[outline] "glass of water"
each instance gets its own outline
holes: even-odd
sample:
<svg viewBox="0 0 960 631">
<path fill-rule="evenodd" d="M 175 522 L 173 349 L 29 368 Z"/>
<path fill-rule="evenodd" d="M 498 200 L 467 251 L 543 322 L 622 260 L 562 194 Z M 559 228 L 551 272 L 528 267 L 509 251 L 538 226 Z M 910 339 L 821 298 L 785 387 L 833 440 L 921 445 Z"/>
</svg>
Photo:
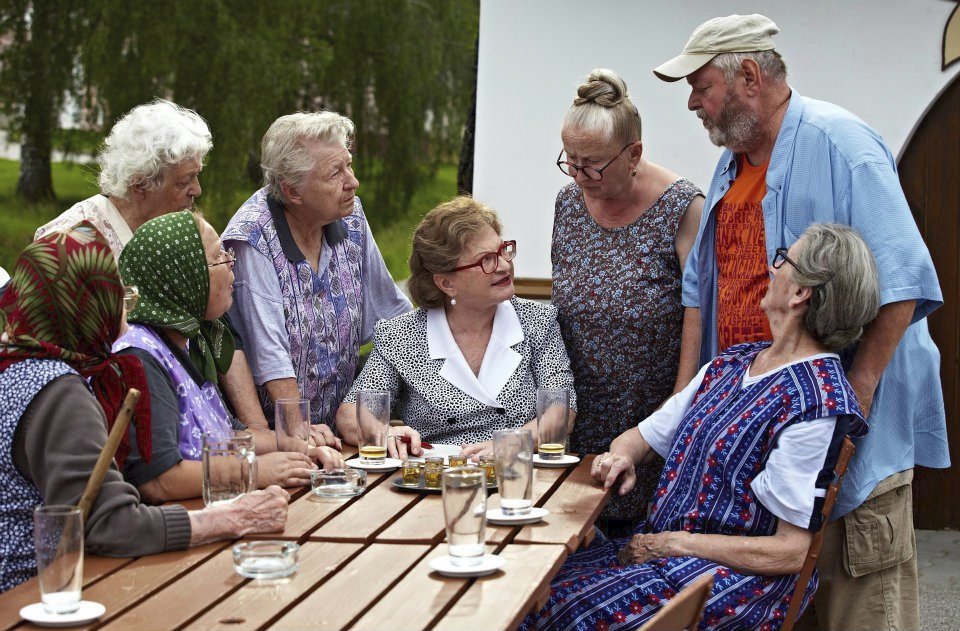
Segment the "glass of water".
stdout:
<svg viewBox="0 0 960 631">
<path fill-rule="evenodd" d="M 212 432 L 204 434 L 202 458 L 202 492 L 205 505 L 209 507 L 230 503 L 242 495 L 257 490 L 257 467 L 253 435 L 248 432 L 230 430 L 225 432 Z"/>
<path fill-rule="evenodd" d="M 309 449 L 310 429 L 310 401 L 302 399 L 278 399 L 275 403 L 275 431 L 278 452 L 294 452 L 307 454 Z"/>
<path fill-rule="evenodd" d="M 387 454 L 387 446 L 386 442 L 389 428 L 390 414 L 390 392 L 380 390 L 358 390 L 356 400 L 356 404 L 358 428 L 358 443 L 360 459 L 364 464 L 376 464 L 383 463 Z"/>
<path fill-rule="evenodd" d="M 493 433 L 493 448 L 497 478 L 501 500 L 501 511 L 508 516 L 519 516 L 528 514 L 533 506 L 532 495 L 533 457 L 533 438 L 530 430 L 516 429 L 514 430 L 498 430 Z"/>
<path fill-rule="evenodd" d="M 563 388 L 557 389 L 538 389 L 536 394 L 537 398 L 536 408 L 538 437 L 538 456 L 544 460 L 559 460 L 565 456 L 570 404 L 570 390 Z"/>
<path fill-rule="evenodd" d="M 44 610 L 51 614 L 68 614 L 77 611 L 80 607 L 83 569 L 84 543 L 82 513 L 78 507 L 61 505 L 38 506 L 34 511 L 34 542 L 41 599 Z"/>
<path fill-rule="evenodd" d="M 481 564 L 484 555 L 487 494 L 483 470 L 477 467 L 456 467 L 444 471 L 442 477 L 442 495 L 449 557 L 452 564 L 458 566 L 471 566 Z"/>
</svg>

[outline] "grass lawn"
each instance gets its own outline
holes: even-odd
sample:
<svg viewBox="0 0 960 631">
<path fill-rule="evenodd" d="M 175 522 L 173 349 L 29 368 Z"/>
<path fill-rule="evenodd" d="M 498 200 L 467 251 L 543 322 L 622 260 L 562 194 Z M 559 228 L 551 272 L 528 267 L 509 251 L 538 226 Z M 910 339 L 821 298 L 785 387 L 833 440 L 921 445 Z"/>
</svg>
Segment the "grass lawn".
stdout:
<svg viewBox="0 0 960 631">
<path fill-rule="evenodd" d="M 31 241 L 36 228 L 52 219 L 78 201 L 97 193 L 96 170 L 83 165 L 66 162 L 53 164 L 54 189 L 60 201 L 29 206 L 14 197 L 19 165 L 17 161 L 0 159 L 0 227 L 0 265 L 10 272 L 20 251 Z M 375 238 L 391 273 L 397 281 L 409 276 L 408 261 L 410 251 L 412 230 L 426 212 L 438 204 L 451 198 L 456 194 L 456 165 L 445 165 L 440 167 L 434 180 L 417 192 L 407 215 L 387 226 L 374 231 Z M 248 197 L 249 192 L 238 196 L 238 205 Z M 365 212 L 375 216 L 377 209 L 367 207 Z M 363 200 L 363 185 L 359 194 Z"/>
</svg>

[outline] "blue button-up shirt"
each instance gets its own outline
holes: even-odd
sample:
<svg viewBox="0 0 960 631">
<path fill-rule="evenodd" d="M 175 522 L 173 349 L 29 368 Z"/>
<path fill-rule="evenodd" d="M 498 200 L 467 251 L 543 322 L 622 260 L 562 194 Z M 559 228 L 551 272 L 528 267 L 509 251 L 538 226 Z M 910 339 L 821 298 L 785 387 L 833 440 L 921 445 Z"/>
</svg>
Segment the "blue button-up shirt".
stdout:
<svg viewBox="0 0 960 631">
<path fill-rule="evenodd" d="M 938 468 L 949 467 L 945 414 L 939 373 L 940 355 L 928 332 L 926 316 L 942 304 L 942 296 L 931 257 L 920 235 L 901 188 L 893 156 L 878 133 L 848 111 L 832 104 L 803 97 L 794 90 L 772 153 L 766 179 L 767 190 L 762 202 L 768 262 L 772 260 L 777 247 L 790 247 L 813 222 L 835 222 L 851 226 L 860 232 L 876 258 L 880 281 L 881 305 L 915 299 L 916 306 L 912 321 L 879 382 L 868 421 L 869 433 L 855 441 L 857 450 L 846 475 L 833 514 L 837 518 L 859 506 L 882 479 L 917 465 Z M 700 308 L 702 340 L 699 359 L 701 366 L 717 355 L 717 271 L 715 257 L 715 210 L 735 179 L 737 170 L 735 154 L 728 150 L 722 154 L 708 191 L 697 240 L 688 258 L 683 278 L 683 305 Z M 842 354 L 848 369 L 855 350 Z"/>
</svg>

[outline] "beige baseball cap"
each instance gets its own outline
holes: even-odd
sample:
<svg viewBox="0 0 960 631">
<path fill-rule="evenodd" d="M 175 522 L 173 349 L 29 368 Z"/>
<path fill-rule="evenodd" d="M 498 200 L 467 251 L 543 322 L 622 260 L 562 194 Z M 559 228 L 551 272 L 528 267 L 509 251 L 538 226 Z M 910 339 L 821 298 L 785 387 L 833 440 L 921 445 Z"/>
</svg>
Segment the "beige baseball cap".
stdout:
<svg viewBox="0 0 960 631">
<path fill-rule="evenodd" d="M 652 70 L 656 76 L 664 81 L 671 82 L 681 79 L 701 68 L 718 54 L 773 50 L 775 46 L 772 37 L 780 31 L 773 21 L 763 15 L 753 14 L 751 15 L 733 15 L 711 19 L 697 27 L 686 44 L 681 54 Z"/>
</svg>

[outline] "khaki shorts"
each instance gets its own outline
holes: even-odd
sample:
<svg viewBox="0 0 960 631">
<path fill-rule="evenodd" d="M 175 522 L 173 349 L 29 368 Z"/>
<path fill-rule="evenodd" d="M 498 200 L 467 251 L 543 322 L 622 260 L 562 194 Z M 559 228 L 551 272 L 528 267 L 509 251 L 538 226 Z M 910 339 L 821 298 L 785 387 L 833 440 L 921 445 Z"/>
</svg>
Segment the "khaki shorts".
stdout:
<svg viewBox="0 0 960 631">
<path fill-rule="evenodd" d="M 820 580 L 814 603 L 797 624 L 796 629 L 841 630 L 845 631 L 895 629 L 919 629 L 919 604 L 916 547 L 912 507 L 912 469 L 889 476 L 879 484 L 861 506 L 827 526 L 818 566 Z"/>
</svg>

